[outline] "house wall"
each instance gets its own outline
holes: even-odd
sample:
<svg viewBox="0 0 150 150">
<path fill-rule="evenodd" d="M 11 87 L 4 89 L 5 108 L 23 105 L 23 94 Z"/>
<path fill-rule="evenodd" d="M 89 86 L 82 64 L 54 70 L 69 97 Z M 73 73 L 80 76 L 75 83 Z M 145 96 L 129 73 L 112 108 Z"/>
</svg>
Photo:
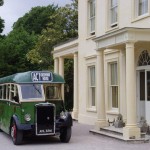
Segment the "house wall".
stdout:
<svg viewBox="0 0 150 150">
<path fill-rule="evenodd" d="M 116 116 L 120 113 L 123 115 L 123 119 L 126 120 L 126 105 L 125 92 L 126 94 L 125 83 L 126 85 L 125 80 L 126 76 L 125 75 L 125 51 L 123 50 L 115 49 L 117 50 L 111 49 L 106 49 L 104 52 L 104 69 L 105 89 L 105 104 L 106 116 L 107 120 L 112 121 L 113 121 L 115 117 L 116 120 Z M 115 62 L 113 61 L 117 62 L 118 66 L 118 94 L 119 92 L 118 99 L 118 109 L 112 109 L 110 105 L 110 94 L 109 89 L 110 91 L 109 82 L 110 82 L 109 77 L 109 63 Z"/>
<path fill-rule="evenodd" d="M 150 20 L 149 13 L 145 16 L 139 17 L 135 17 L 135 0 L 127 0 L 125 1 L 119 0 L 118 13 L 118 26 L 114 28 L 110 28 L 108 21 L 109 16 L 108 11 L 108 0 L 96 0 L 96 18 L 95 35 L 89 35 L 88 30 L 88 0 L 78 0 L 79 6 L 79 37 L 78 42 L 79 40 L 78 51 L 78 72 L 79 102 L 79 110 L 78 121 L 82 123 L 90 124 L 94 124 L 97 119 L 97 107 L 93 110 L 88 109 L 88 91 L 87 89 L 88 85 L 87 71 L 87 67 L 91 64 L 96 66 L 96 62 L 97 58 L 96 53 L 97 44 L 92 40 L 96 37 L 100 37 L 126 27 L 141 28 L 150 28 L 150 23 L 149 25 Z M 105 95 L 106 117 L 107 119 L 112 120 L 115 118 L 118 113 L 122 113 L 124 120 L 126 120 L 126 83 L 125 78 L 126 70 L 125 63 L 126 65 L 125 50 L 125 44 L 124 46 L 111 49 L 108 48 L 104 50 L 104 83 Z M 108 63 L 114 60 L 118 62 L 119 97 L 119 110 L 111 110 L 109 106 L 109 94 L 108 81 L 109 83 L 108 76 Z M 137 65 L 138 57 L 143 49 L 149 48 L 144 45 L 140 44 L 136 45 L 135 52 L 135 63 Z M 137 69 L 135 64 L 135 70 Z M 136 78 L 136 71 L 135 71 L 135 76 Z"/>
<path fill-rule="evenodd" d="M 118 0 L 119 5 L 118 6 L 118 26 L 112 29 L 111 30 L 108 26 L 108 19 L 109 21 L 108 12 L 108 6 L 109 0 L 96 0 L 96 36 L 98 37 L 106 34 L 113 31 L 126 27 L 145 28 L 149 28 L 150 26 L 149 24 L 150 20 L 150 9 L 148 13 L 149 14 L 144 15 L 140 17 L 136 17 L 135 9 L 136 9 L 135 0 L 128 0 L 124 1 Z M 79 29 L 79 36 L 80 40 L 82 39 L 87 40 L 93 37 L 89 36 L 88 35 L 88 12 L 88 0 L 78 0 L 79 10 L 79 23 L 78 21 Z"/>
</svg>

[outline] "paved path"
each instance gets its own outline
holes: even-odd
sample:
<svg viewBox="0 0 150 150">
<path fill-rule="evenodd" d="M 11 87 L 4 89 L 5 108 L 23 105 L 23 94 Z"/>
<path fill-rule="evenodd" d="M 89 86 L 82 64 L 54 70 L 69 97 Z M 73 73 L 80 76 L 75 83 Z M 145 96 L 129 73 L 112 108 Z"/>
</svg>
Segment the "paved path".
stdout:
<svg viewBox="0 0 150 150">
<path fill-rule="evenodd" d="M 50 138 L 40 139 L 42 138 L 34 139 L 30 139 L 26 141 L 25 142 L 23 145 L 17 146 L 13 145 L 13 144 L 10 137 L 4 133 L 2 132 L 0 132 L 0 150 L 150 150 L 150 143 L 146 143 L 138 144 L 128 143 L 114 139 L 103 136 L 98 135 L 94 135 L 91 133 L 89 133 L 89 130 L 93 127 L 91 126 L 85 125 L 74 122 L 72 137 L 70 141 L 70 143 L 61 143 L 58 138 Z"/>
</svg>

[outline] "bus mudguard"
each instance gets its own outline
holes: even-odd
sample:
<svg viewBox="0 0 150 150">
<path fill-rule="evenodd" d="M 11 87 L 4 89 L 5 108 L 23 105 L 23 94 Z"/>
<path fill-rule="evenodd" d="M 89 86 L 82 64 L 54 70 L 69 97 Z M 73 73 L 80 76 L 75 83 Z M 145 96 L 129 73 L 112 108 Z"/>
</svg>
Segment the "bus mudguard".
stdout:
<svg viewBox="0 0 150 150">
<path fill-rule="evenodd" d="M 70 113 L 66 112 L 66 119 L 65 117 L 63 124 L 62 122 L 62 126 L 68 126 L 66 127 L 72 126 L 73 122 L 72 124 L 72 118 Z"/>
<path fill-rule="evenodd" d="M 18 129 L 19 130 L 31 130 L 32 129 L 31 124 L 20 124 L 20 122 L 17 116 L 15 115 L 13 115 L 13 119 L 15 122 Z"/>
</svg>

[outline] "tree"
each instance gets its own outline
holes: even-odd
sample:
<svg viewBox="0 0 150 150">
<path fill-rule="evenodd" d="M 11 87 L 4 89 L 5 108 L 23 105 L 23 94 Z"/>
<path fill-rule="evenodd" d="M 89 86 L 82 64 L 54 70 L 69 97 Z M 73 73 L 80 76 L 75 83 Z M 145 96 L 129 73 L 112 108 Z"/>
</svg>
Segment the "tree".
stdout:
<svg viewBox="0 0 150 150">
<path fill-rule="evenodd" d="M 49 17 L 49 20 L 48 27 L 41 32 L 43 33 L 39 36 L 38 41 L 35 46 L 27 55 L 28 60 L 30 60 L 33 64 L 37 64 L 42 69 L 54 70 L 53 69 L 53 55 L 52 53 L 54 46 L 58 44 L 66 41 L 70 39 L 74 38 L 78 36 L 78 11 L 77 5 L 78 7 L 78 2 L 77 0 L 73 0 L 71 5 L 67 5 L 63 7 L 56 9 L 55 13 Z M 65 79 L 66 83 L 65 90 L 69 92 L 65 92 L 65 105 L 67 110 L 71 110 L 73 107 L 73 60 L 69 59 L 65 59 Z"/>
<path fill-rule="evenodd" d="M 27 13 L 22 17 L 18 19 L 18 21 L 14 23 L 13 28 L 13 30 L 5 37 L 0 41 L 0 67 L 1 73 L 0 71 L 0 76 L 3 76 L 19 72 L 31 70 L 39 70 L 39 65 L 34 64 L 27 60 L 26 54 L 34 47 L 37 41 L 39 35 L 44 28 L 46 28 L 49 16 L 50 15 L 54 13 L 57 6 L 51 5 L 43 7 L 37 7 L 33 8 Z"/>
<path fill-rule="evenodd" d="M 44 7 L 38 6 L 33 8 L 27 13 L 22 17 L 17 20 L 18 21 L 14 23 L 13 28 L 13 29 L 17 29 L 21 27 L 23 27 L 25 31 L 26 31 L 31 34 L 33 32 L 35 32 L 35 34 L 41 34 L 41 31 L 46 28 L 49 20 L 49 16 L 53 14 L 57 8 L 58 7 L 53 5 L 50 5 L 46 6 L 42 6 Z"/>
<path fill-rule="evenodd" d="M 4 28 L 4 21 L 0 16 L 0 32 L 1 34 Z M 2 1 L 4 0 L 0 0 L 0 6 L 2 6 L 4 2 Z"/>
<path fill-rule="evenodd" d="M 78 35 L 78 26 L 77 21 L 78 23 L 77 10 L 77 0 L 73 0 L 73 3 L 64 7 L 60 7 L 52 5 L 45 7 L 38 7 L 32 8 L 30 12 L 25 14 L 23 17 L 19 18 L 17 22 L 15 22 L 13 26 L 13 30 L 5 37 L 0 39 L 0 77 L 19 72 L 31 70 L 41 70 L 45 69 L 52 70 L 53 68 L 53 58 L 52 54 L 53 48 L 57 43 L 63 42 Z M 71 60 L 65 60 L 65 73 L 67 76 L 67 81 L 66 79 L 67 84 L 72 83 L 73 77 L 73 71 L 70 75 L 69 71 L 73 70 L 73 61 Z M 68 99 L 71 99 L 73 95 L 73 94 L 68 93 Z M 73 91 L 73 85 L 71 85 L 70 91 Z"/>
<path fill-rule="evenodd" d="M 53 57 L 51 52 L 53 51 L 53 47 L 58 44 L 62 42 L 66 41 L 72 38 L 77 37 L 78 33 L 78 25 L 77 4 L 77 0 L 73 0 L 73 2 L 71 5 L 67 5 L 64 7 L 57 8 L 54 14 L 49 17 L 49 20 L 48 27 L 42 31 L 42 33 L 39 37 L 38 41 L 36 45 L 27 55 L 28 60 L 35 64 L 41 65 L 42 69 L 44 66 L 44 69 L 53 69 Z"/>
<path fill-rule="evenodd" d="M 14 30 L 6 37 L 0 40 L 0 69 L 1 71 L 0 76 L 4 76 L 12 74 L 17 72 L 21 72 L 30 70 L 32 67 L 32 70 L 36 67 L 30 63 L 26 58 L 26 54 L 35 44 L 37 40 L 37 38 L 34 34 L 30 34 L 21 28 L 17 30 Z"/>
</svg>

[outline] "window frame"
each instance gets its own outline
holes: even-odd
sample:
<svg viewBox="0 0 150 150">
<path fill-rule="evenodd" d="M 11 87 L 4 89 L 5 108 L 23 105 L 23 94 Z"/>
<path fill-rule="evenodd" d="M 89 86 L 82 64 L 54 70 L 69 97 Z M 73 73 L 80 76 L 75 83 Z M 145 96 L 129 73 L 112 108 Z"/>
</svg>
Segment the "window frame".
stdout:
<svg viewBox="0 0 150 150">
<path fill-rule="evenodd" d="M 142 12 L 144 10 L 145 7 L 144 6 L 146 5 L 143 5 L 143 7 L 141 7 L 142 8 L 141 10 L 142 10 L 140 15 L 140 4 L 141 4 L 141 6 L 142 6 L 142 2 L 140 3 L 141 0 L 137 0 L 137 15 L 139 17 L 139 16 L 142 16 L 148 14 L 148 3 L 150 2 L 148 0 L 144 0 L 147 1 L 147 12 Z M 143 0 L 142 1 L 143 1 Z M 144 2 L 143 3 L 144 3 Z M 144 8 L 143 8 L 144 7 Z"/>
<path fill-rule="evenodd" d="M 147 12 L 143 14 L 139 15 L 139 0 L 134 0 L 133 2 L 134 10 L 133 21 L 136 21 L 144 18 L 150 16 L 150 9 L 149 11 L 150 7 L 150 1 L 148 0 L 147 1 L 148 5 L 147 3 Z"/>
<path fill-rule="evenodd" d="M 50 100 L 57 100 L 55 101 L 59 100 L 62 100 L 61 89 L 61 84 L 44 84 L 43 86 L 44 88 L 45 98 L 47 101 Z M 57 98 L 48 98 L 47 93 L 47 89 L 48 87 L 52 87 L 56 88 L 57 92 L 55 93 L 57 96 Z M 50 95 L 50 92 L 49 93 Z"/>
<path fill-rule="evenodd" d="M 89 0 L 88 3 L 88 27 L 89 25 L 88 30 L 89 35 L 92 35 L 90 36 L 95 35 L 96 21 L 96 0 Z M 93 25 L 94 28 L 92 30 L 92 23 L 94 23 L 94 27 Z M 91 7 L 92 6 L 94 7 Z M 94 15 L 91 15 L 92 14 Z"/>
<path fill-rule="evenodd" d="M 0 90 L 0 100 L 9 101 L 15 102 L 13 98 L 15 96 L 16 96 L 17 93 L 19 97 L 18 87 L 17 84 L 11 83 L 7 83 L 5 84 L 1 84 L 0 87 L 1 87 Z"/>
<path fill-rule="evenodd" d="M 118 62 L 116 61 L 112 61 L 114 62 L 109 62 L 109 104 L 110 110 L 114 110 L 118 111 L 119 107 L 119 86 L 118 71 Z M 115 76 L 116 83 L 114 84 L 112 84 L 112 77 L 111 79 L 112 75 L 112 71 L 111 68 L 112 70 L 111 65 L 115 64 L 117 65 L 116 68 L 117 69 L 115 73 L 116 77 Z M 113 107 L 113 96 L 112 92 L 113 94 L 112 90 L 115 88 L 117 88 L 117 94 L 116 92 L 117 96 L 117 107 Z"/>
<path fill-rule="evenodd" d="M 93 65 L 88 66 L 88 109 L 90 110 L 94 110 L 92 111 L 96 110 L 96 67 L 93 63 Z M 92 85 L 91 74 L 91 69 L 94 68 L 94 85 Z M 92 94 L 94 88 L 94 98 L 93 100 L 93 95 Z"/>
<path fill-rule="evenodd" d="M 113 6 L 112 4 L 113 2 L 112 2 L 113 0 L 109 0 L 109 3 L 108 4 L 109 4 L 109 8 L 108 9 L 109 9 L 109 26 L 110 28 L 114 28 L 118 26 L 118 7 L 119 7 L 119 3 L 118 3 L 118 0 L 116 0 L 117 2 L 116 2 L 116 5 Z M 115 12 L 115 9 L 116 9 L 116 13 L 117 15 L 116 16 L 112 16 L 113 14 L 112 12 Z M 117 20 L 115 22 L 112 22 L 113 18 L 114 17 Z M 115 14 L 115 13 L 114 13 Z"/>
<path fill-rule="evenodd" d="M 37 85 L 33 83 L 32 84 L 30 83 L 26 84 L 22 83 L 24 84 L 19 84 L 19 87 L 18 87 L 20 95 L 20 102 L 32 102 L 45 101 L 45 97 L 43 84 L 39 84 L 41 83 L 38 84 L 42 86 L 40 87 L 41 89 L 41 93 L 42 97 L 40 98 L 29 98 L 27 99 L 23 98 L 22 89 L 22 87 L 20 86 L 26 85 L 30 86 L 28 85 Z"/>
</svg>

